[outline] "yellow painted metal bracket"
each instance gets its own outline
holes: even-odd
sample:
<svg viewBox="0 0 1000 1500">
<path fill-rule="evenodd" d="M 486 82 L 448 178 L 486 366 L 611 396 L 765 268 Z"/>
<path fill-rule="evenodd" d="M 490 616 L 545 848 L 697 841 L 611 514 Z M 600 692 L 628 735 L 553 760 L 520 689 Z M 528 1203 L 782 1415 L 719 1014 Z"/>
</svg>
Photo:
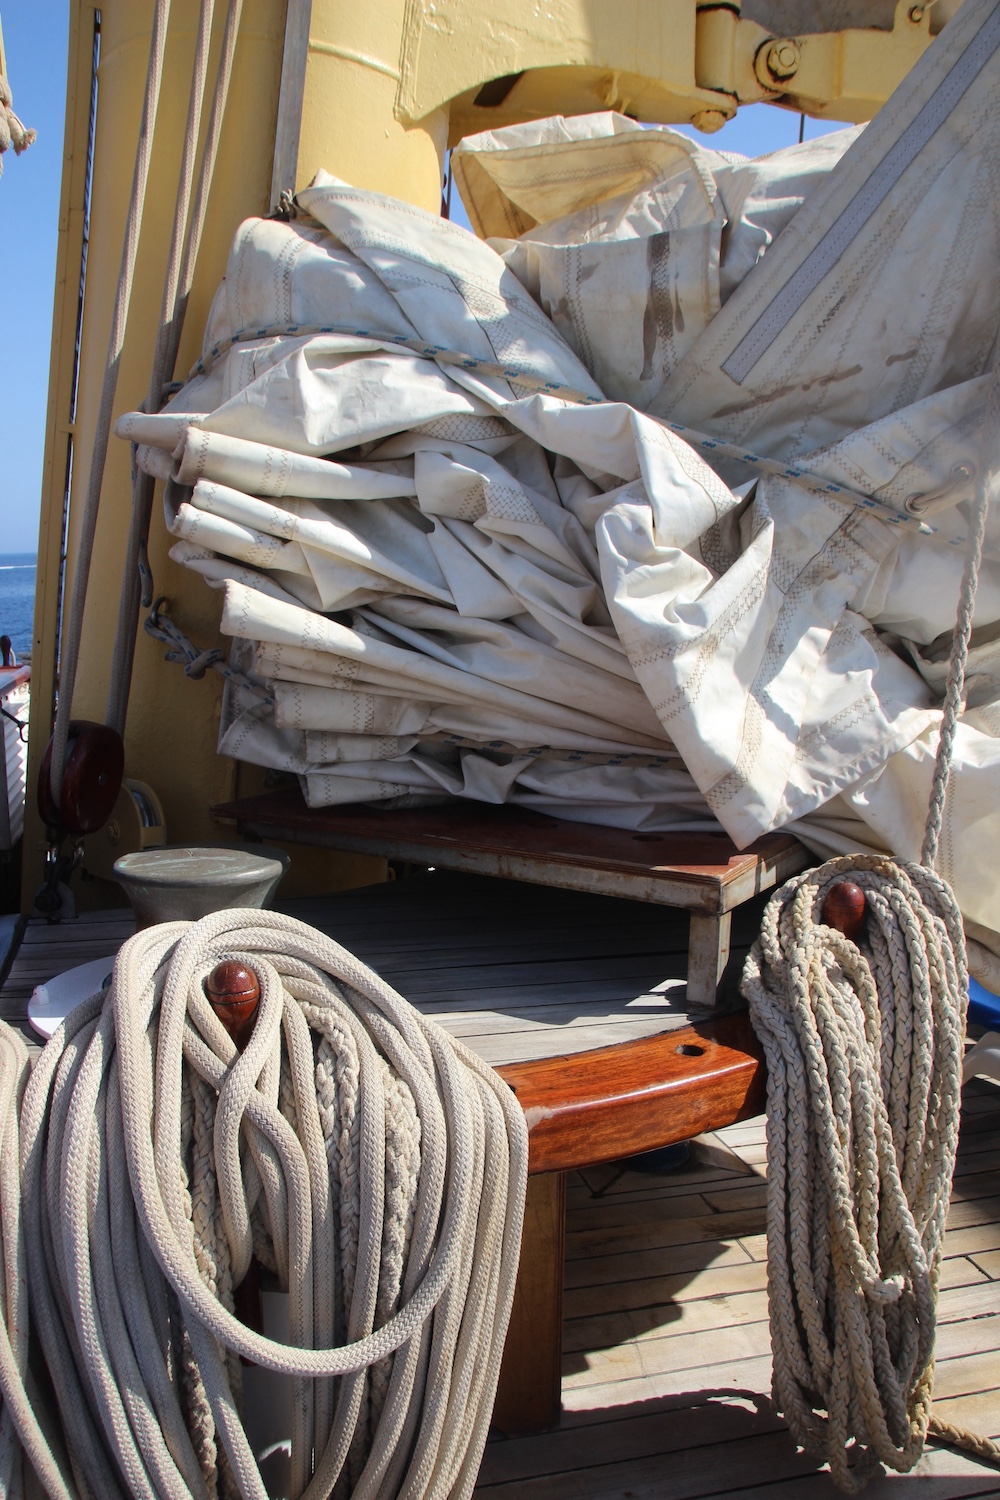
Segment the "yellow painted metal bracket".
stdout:
<svg viewBox="0 0 1000 1500">
<path fill-rule="evenodd" d="M 396 120 L 410 127 L 437 111 L 449 109 L 451 144 L 470 133 L 557 113 L 572 114 L 612 108 L 646 122 L 691 123 L 708 132 L 721 127 L 743 103 L 770 101 L 813 114 L 858 121 L 872 117 L 931 41 L 930 8 L 899 0 L 892 31 L 866 28 L 784 38 L 741 16 L 739 0 L 619 0 L 613 5 L 584 0 L 552 0 L 545 6 L 525 0 L 407 0 L 394 109 Z"/>
<path fill-rule="evenodd" d="M 932 39 L 929 6 L 915 5 L 912 0 L 897 0 L 893 29 L 858 28 L 792 37 L 777 37 L 747 19 L 735 23 L 733 45 L 734 63 L 733 88 L 740 103 L 772 101 L 815 116 L 855 122 L 869 120 L 907 75 Z"/>
</svg>

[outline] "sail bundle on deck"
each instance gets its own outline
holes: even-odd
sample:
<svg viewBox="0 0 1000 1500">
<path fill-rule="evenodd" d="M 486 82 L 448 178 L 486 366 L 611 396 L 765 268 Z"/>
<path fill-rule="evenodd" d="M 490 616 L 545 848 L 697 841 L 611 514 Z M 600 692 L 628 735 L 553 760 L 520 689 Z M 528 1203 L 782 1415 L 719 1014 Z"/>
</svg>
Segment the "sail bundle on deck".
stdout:
<svg viewBox="0 0 1000 1500">
<path fill-rule="evenodd" d="M 1000 71 L 1000 6 L 990 0 L 966 5 L 873 123 L 750 162 L 704 149 L 677 133 L 606 114 L 513 127 L 468 140 L 455 154 L 455 176 L 482 240 L 416 208 L 322 176 L 298 197 L 294 221 L 251 220 L 238 230 L 196 371 L 162 414 L 120 419 L 142 468 L 166 479 L 173 557 L 224 591 L 222 627 L 247 682 L 227 685 L 219 750 L 299 775 L 309 804 L 421 802 L 456 796 L 520 803 L 574 818 L 651 829 L 723 826 L 741 845 L 770 829 L 789 826 L 822 854 L 865 848 L 917 858 L 971 504 L 997 464 L 987 413 L 1000 315 L 995 177 L 1000 121 L 990 106 Z M 942 866 L 971 921 L 997 929 L 992 853 L 1000 836 L 1000 523 L 990 514 L 973 643 L 969 704 L 959 729 Z"/>
</svg>

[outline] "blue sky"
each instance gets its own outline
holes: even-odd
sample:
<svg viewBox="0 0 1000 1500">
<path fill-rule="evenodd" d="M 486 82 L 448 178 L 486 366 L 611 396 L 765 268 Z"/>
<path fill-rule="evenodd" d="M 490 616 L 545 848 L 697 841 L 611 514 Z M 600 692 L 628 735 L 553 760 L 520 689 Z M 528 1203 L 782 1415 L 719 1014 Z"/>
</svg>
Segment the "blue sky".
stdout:
<svg viewBox="0 0 1000 1500">
<path fill-rule="evenodd" d="M 68 12 L 67 0 L 0 0 L 8 73 L 15 109 L 25 124 L 38 129 L 38 140 L 20 159 L 7 152 L 0 181 L 0 320 L 6 357 L 3 398 L 0 402 L 0 453 L 3 457 L 0 551 L 35 551 L 43 453 L 63 138 Z M 798 138 L 799 116 L 766 106 L 752 106 L 713 137 L 700 137 L 693 129 L 687 133 L 712 145 L 754 157 L 792 143 Z M 806 121 L 807 139 L 837 126 Z M 455 194 L 452 217 L 465 221 Z"/>
<path fill-rule="evenodd" d="M 25 125 L 38 129 L 38 141 L 18 159 L 8 150 L 0 179 L 0 322 L 3 332 L 5 378 L 0 406 L 0 452 L 2 456 L 1 551 L 35 551 L 37 536 L 62 159 L 68 16 L 67 0 L 0 0 L 5 52 L 14 108 Z"/>
</svg>

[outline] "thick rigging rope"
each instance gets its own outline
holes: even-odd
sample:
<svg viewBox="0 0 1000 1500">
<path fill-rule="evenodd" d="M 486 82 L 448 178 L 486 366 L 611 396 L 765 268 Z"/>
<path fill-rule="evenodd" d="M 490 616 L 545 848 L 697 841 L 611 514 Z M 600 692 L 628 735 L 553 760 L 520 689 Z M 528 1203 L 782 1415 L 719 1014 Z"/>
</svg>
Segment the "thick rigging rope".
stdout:
<svg viewBox="0 0 1000 1500">
<path fill-rule="evenodd" d="M 171 0 L 156 0 L 150 40 L 150 51 L 133 176 L 123 242 L 123 247 L 87 484 L 83 507 L 69 614 L 63 639 L 59 697 L 54 728 L 51 761 L 51 788 L 54 804 L 59 806 L 66 756 L 73 694 L 78 666 L 88 583 L 93 552 L 111 421 L 131 296 L 162 75 Z"/>
<path fill-rule="evenodd" d="M 0 1494 L 18 1495 L 21 1448 L 53 1500 L 80 1496 L 267 1497 L 241 1418 L 240 1357 L 290 1377 L 292 1393 L 292 1496 L 317 1500 L 335 1493 L 373 1500 L 470 1495 L 487 1434 L 517 1270 L 527 1162 L 527 1128 L 514 1096 L 493 1070 L 415 1010 L 346 950 L 303 924 L 275 913 L 234 911 L 141 931 L 119 951 L 110 988 L 75 1010 L 44 1050 L 27 1082 L 27 1054 L 16 1033 L 0 1025 L 0 1104 L 4 1321 L 0 1334 Z M 217 962 L 237 954 L 260 976 L 261 1000 L 251 1040 L 241 1054 L 210 1007 L 202 983 Z M 233 1293 L 256 1254 L 289 1293 L 290 1342 L 278 1344 L 234 1317 Z M 46 1358 L 65 1439 L 41 1420 L 27 1359 L 29 1316 Z"/>
<path fill-rule="evenodd" d="M 176 361 L 204 227 L 221 138 L 235 58 L 243 0 L 229 0 L 207 130 L 195 183 L 195 150 L 201 126 L 205 79 L 215 0 L 202 0 L 187 122 L 158 332 L 145 411 L 160 411 Z M 150 604 L 152 593 L 145 556 L 151 517 L 154 483 L 152 477 L 137 469 L 133 481 L 133 500 L 109 685 L 106 719 L 120 734 L 124 733 L 134 654 L 139 603 Z"/>
<path fill-rule="evenodd" d="M 838 858 L 787 883 L 770 902 L 743 974 L 743 991 L 768 1064 L 768 1279 L 774 1397 L 800 1447 L 829 1462 L 833 1480 L 845 1492 L 860 1490 L 882 1464 L 905 1473 L 920 1459 L 927 1434 L 1000 1464 L 1000 1446 L 932 1416 L 934 1333 L 941 1250 L 958 1139 L 968 981 L 962 918 L 948 883 L 935 870 L 963 690 L 989 500 L 989 480 L 983 478 L 972 518 L 924 840 L 919 865 L 867 855 Z M 854 941 L 829 924 L 826 898 L 847 877 L 864 891 L 865 928 Z M 988 410 L 996 416 L 997 380 L 993 380 Z"/>
<path fill-rule="evenodd" d="M 790 881 L 770 903 L 744 973 L 744 990 L 767 1061 L 768 1281 L 775 1400 L 800 1445 L 830 1463 L 834 1481 L 848 1492 L 860 1487 L 882 1462 L 905 1473 L 920 1457 L 928 1425 L 933 1365 L 934 1303 L 958 1130 L 966 977 L 962 956 L 962 922 L 947 884 L 923 868 L 872 856 L 846 856 Z M 822 922 L 823 898 L 847 875 L 866 892 L 868 915 L 867 941 L 856 943 Z"/>
</svg>

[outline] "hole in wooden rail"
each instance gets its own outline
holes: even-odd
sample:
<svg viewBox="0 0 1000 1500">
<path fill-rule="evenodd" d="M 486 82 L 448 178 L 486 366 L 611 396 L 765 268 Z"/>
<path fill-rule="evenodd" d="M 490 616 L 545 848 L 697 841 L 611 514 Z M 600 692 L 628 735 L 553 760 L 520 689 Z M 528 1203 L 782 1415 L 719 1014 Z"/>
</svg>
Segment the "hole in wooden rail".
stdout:
<svg viewBox="0 0 1000 1500">
<path fill-rule="evenodd" d="M 633 833 L 632 838 L 637 841 L 658 842 L 663 842 L 663 835 L 656 833 Z"/>
<path fill-rule="evenodd" d="M 675 1049 L 676 1054 L 684 1056 L 703 1056 L 706 1050 L 705 1047 L 690 1043 L 685 1043 L 677 1046 Z"/>
</svg>

